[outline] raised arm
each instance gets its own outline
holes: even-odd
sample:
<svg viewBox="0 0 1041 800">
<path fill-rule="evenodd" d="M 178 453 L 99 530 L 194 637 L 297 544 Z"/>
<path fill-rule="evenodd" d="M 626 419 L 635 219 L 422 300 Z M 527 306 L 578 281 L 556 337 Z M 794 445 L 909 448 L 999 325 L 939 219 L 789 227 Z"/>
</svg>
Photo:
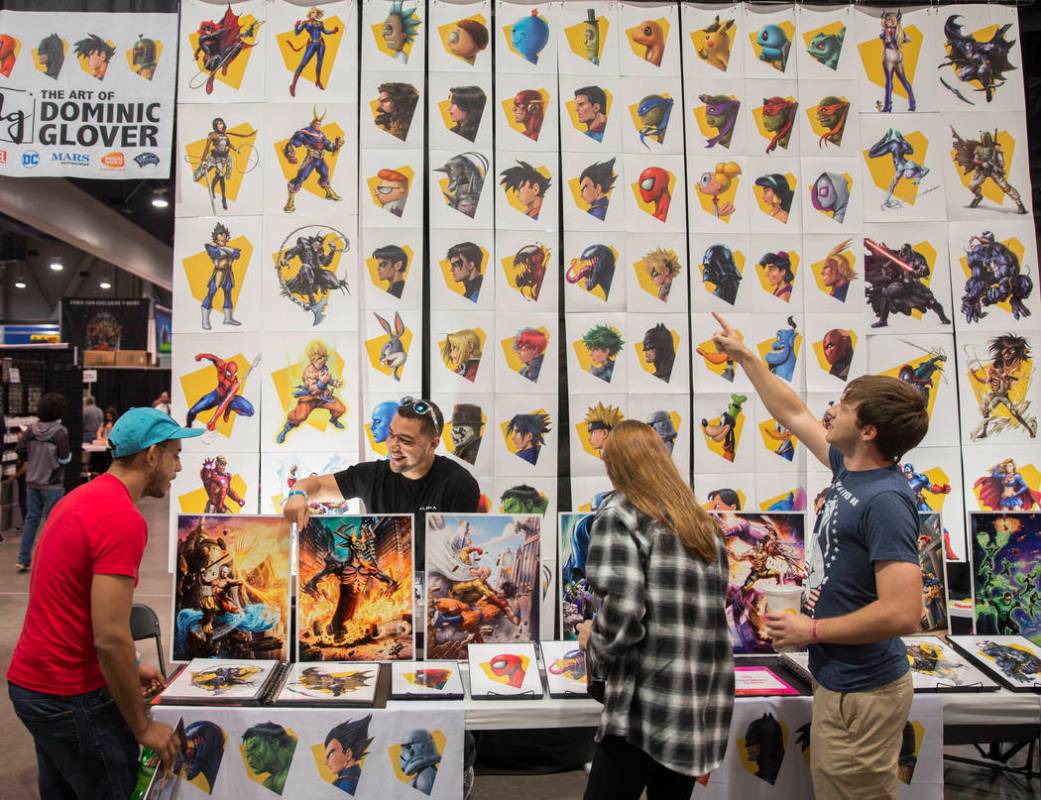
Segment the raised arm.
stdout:
<svg viewBox="0 0 1041 800">
<path fill-rule="evenodd" d="M 830 468 L 829 453 L 830 446 L 826 440 L 826 429 L 800 397 L 789 386 L 785 381 L 773 374 L 762 360 L 756 357 L 720 314 L 712 313 L 721 329 L 712 336 L 717 349 L 725 353 L 742 367 L 772 417 L 796 436 L 819 461 Z"/>
</svg>

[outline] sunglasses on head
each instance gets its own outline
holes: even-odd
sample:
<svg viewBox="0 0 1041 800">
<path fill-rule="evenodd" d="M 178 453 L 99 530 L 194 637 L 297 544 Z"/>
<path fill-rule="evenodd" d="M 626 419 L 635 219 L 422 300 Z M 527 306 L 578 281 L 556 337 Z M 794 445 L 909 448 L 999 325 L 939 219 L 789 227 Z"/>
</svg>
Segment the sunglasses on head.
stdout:
<svg viewBox="0 0 1041 800">
<path fill-rule="evenodd" d="M 430 414 L 438 431 L 442 429 L 443 425 L 443 421 L 430 402 L 423 399 L 417 399 L 410 396 L 406 396 L 401 399 L 399 403 L 399 408 L 408 407 L 418 414 L 424 416 Z"/>
</svg>

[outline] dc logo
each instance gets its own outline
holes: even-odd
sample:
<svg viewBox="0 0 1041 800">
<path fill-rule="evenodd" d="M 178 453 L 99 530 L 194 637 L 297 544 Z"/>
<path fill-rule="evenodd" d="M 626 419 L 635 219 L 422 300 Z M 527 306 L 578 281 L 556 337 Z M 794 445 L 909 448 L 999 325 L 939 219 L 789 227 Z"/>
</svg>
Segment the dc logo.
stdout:
<svg viewBox="0 0 1041 800">
<path fill-rule="evenodd" d="M 40 157 L 38 152 L 33 150 L 34 151 L 27 151 L 22 153 L 21 159 L 23 167 L 29 169 L 37 167 L 40 162 Z"/>
</svg>

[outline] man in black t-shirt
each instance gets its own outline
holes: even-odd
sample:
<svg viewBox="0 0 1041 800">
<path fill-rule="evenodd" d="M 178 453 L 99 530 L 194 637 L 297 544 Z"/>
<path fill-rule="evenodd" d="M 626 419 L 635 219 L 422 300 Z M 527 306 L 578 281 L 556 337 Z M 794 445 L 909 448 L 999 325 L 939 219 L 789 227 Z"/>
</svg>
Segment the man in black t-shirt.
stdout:
<svg viewBox="0 0 1041 800">
<path fill-rule="evenodd" d="M 415 515 L 415 548 L 417 569 L 423 570 L 425 537 L 425 513 L 430 512 L 474 513 L 478 511 L 480 492 L 477 482 L 465 468 L 435 452 L 440 440 L 443 423 L 441 412 L 432 402 L 405 397 L 390 423 L 386 441 L 389 457 L 385 460 L 359 463 L 337 473 L 310 477 L 295 483 L 283 508 L 283 515 L 301 530 L 307 525 L 310 503 L 337 502 L 356 497 L 362 499 L 367 513 L 410 513 Z"/>
</svg>

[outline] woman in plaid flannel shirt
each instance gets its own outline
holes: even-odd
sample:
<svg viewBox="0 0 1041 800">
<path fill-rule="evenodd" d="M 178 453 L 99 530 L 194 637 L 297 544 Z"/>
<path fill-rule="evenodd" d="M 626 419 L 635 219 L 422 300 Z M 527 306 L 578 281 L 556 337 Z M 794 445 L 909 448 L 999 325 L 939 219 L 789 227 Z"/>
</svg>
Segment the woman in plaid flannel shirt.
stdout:
<svg viewBox="0 0 1041 800">
<path fill-rule="evenodd" d="M 725 611 L 728 574 L 726 553 L 715 520 L 696 503 L 692 490 L 680 474 L 657 434 L 647 425 L 630 419 L 614 427 L 602 454 L 614 491 L 601 505 L 592 526 L 586 572 L 588 580 L 604 601 L 594 620 L 579 625 L 580 645 L 586 652 L 591 677 L 606 680 L 604 704 L 585 800 L 638 800 L 646 787 L 648 800 L 689 798 L 696 780 L 719 766 L 724 757 L 733 705 L 734 669 Z"/>
</svg>

